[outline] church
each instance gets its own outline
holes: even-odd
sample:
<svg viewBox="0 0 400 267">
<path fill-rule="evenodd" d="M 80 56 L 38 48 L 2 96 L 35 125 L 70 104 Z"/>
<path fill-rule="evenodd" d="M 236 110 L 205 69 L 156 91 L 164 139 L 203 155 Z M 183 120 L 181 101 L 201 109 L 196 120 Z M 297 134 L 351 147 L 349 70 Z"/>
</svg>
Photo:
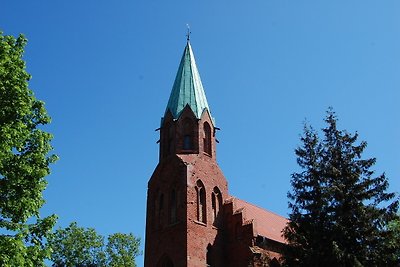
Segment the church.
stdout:
<svg viewBox="0 0 400 267">
<path fill-rule="evenodd" d="M 280 257 L 286 243 L 281 232 L 287 223 L 287 219 L 229 194 L 227 181 L 217 162 L 216 133 L 218 129 L 213 118 L 199 74 L 190 42 L 188 38 L 166 109 L 161 120 L 159 147 L 159 161 L 148 183 L 144 267 L 202 267 L 206 266 L 219 267 L 280 266 Z"/>
</svg>

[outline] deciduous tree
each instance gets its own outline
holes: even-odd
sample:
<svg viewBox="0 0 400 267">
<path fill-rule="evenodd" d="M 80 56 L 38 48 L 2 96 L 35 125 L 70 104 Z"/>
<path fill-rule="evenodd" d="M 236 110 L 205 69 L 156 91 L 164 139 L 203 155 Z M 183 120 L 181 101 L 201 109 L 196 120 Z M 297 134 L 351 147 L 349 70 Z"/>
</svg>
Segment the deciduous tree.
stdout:
<svg viewBox="0 0 400 267">
<path fill-rule="evenodd" d="M 52 249 L 51 259 L 56 267 L 74 267 L 105 266 L 105 255 L 103 251 L 104 241 L 104 237 L 97 234 L 97 232 L 92 228 L 87 228 L 79 227 L 76 222 L 74 222 L 64 229 L 62 228 L 57 229 L 48 239 L 48 247 Z"/>
<path fill-rule="evenodd" d="M 107 264 L 111 267 L 125 266 L 128 267 L 136 267 L 135 258 L 141 254 L 139 247 L 140 243 L 140 239 L 135 237 L 132 233 L 128 234 L 119 233 L 115 233 L 108 237 L 108 242 L 106 246 Z"/>
<path fill-rule="evenodd" d="M 54 267 L 90 267 L 94 266 L 99 267 L 117 267 L 121 266 L 128 267 L 136 267 L 135 259 L 140 253 L 139 246 L 141 241 L 132 234 L 115 233 L 109 236 L 107 244 L 104 243 L 105 238 L 97 233 L 93 228 L 87 228 L 79 227 L 76 222 L 72 222 L 66 229 L 61 228 L 55 231 L 48 241 L 48 245 L 52 251 L 51 259 Z"/>
<path fill-rule="evenodd" d="M 40 220 L 39 210 L 44 203 L 42 193 L 47 184 L 45 177 L 50 173 L 49 165 L 58 158 L 48 154 L 53 149 L 50 143 L 52 135 L 42 130 L 40 126 L 50 123 L 50 118 L 47 113 L 43 102 L 36 99 L 33 93 L 27 86 L 31 76 L 27 73 L 25 63 L 23 59 L 24 49 L 27 42 L 26 38 L 21 35 L 17 38 L 0 33 L 0 266 L 44 266 L 43 260 L 50 255 L 42 242 L 51 231 L 57 218 L 53 215 Z"/>
</svg>

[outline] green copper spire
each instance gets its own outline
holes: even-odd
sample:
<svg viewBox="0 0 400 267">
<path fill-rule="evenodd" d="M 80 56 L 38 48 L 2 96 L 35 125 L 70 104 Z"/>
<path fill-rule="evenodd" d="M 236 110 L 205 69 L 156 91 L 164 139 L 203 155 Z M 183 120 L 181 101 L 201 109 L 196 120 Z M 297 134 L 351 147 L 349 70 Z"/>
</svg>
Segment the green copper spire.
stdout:
<svg viewBox="0 0 400 267">
<path fill-rule="evenodd" d="M 210 111 L 205 94 L 192 50 L 189 40 L 188 41 L 184 51 L 175 80 L 168 103 L 166 113 L 169 109 L 173 117 L 177 119 L 187 104 L 191 109 L 197 118 L 200 118 L 204 110 L 207 109 L 210 113 Z"/>
</svg>

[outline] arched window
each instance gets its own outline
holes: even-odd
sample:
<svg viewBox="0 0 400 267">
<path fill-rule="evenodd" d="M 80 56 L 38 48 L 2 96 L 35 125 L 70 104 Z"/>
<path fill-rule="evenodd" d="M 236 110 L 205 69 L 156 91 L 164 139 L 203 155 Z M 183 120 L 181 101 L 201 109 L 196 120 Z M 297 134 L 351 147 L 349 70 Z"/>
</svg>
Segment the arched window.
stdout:
<svg viewBox="0 0 400 267">
<path fill-rule="evenodd" d="M 206 123 L 205 121 L 203 128 L 204 128 L 204 139 L 203 137 L 204 152 L 210 155 L 212 154 L 211 136 L 211 128 L 207 121 Z"/>
<path fill-rule="evenodd" d="M 193 124 L 191 120 L 189 119 L 185 119 L 183 123 L 183 150 L 193 150 Z"/>
<path fill-rule="evenodd" d="M 206 195 L 205 188 L 203 184 L 200 180 L 198 180 L 196 185 L 197 201 L 197 220 L 201 222 L 206 223 Z"/>
<path fill-rule="evenodd" d="M 216 201 L 216 197 L 214 192 L 212 192 L 212 197 L 211 195 L 212 201 L 212 208 L 213 214 L 212 212 L 213 216 L 213 223 L 215 223 L 217 214 L 217 208 Z"/>
<path fill-rule="evenodd" d="M 170 195 L 170 223 L 175 223 L 177 220 L 177 198 L 175 189 L 172 189 Z"/>
<path fill-rule="evenodd" d="M 217 188 L 219 187 L 214 187 L 212 194 L 212 204 L 213 218 L 213 222 L 214 226 L 219 226 L 219 222 L 221 221 L 220 216 L 221 216 L 220 211 L 222 207 L 222 196 L 220 190 Z"/>
</svg>

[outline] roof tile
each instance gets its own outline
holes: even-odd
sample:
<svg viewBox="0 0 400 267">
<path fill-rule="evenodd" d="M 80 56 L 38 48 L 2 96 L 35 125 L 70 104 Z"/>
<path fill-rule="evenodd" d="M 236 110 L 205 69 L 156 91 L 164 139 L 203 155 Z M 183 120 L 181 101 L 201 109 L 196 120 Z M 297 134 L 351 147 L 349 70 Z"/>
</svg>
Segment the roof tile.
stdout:
<svg viewBox="0 0 400 267">
<path fill-rule="evenodd" d="M 254 221 L 253 223 L 256 234 L 269 238 L 269 239 L 283 243 L 287 243 L 286 242 L 282 235 L 282 231 L 285 227 L 288 221 L 288 219 L 272 212 L 259 207 L 234 197 L 233 202 L 236 209 L 243 209 L 244 219 L 249 220 L 253 219 Z"/>
</svg>

